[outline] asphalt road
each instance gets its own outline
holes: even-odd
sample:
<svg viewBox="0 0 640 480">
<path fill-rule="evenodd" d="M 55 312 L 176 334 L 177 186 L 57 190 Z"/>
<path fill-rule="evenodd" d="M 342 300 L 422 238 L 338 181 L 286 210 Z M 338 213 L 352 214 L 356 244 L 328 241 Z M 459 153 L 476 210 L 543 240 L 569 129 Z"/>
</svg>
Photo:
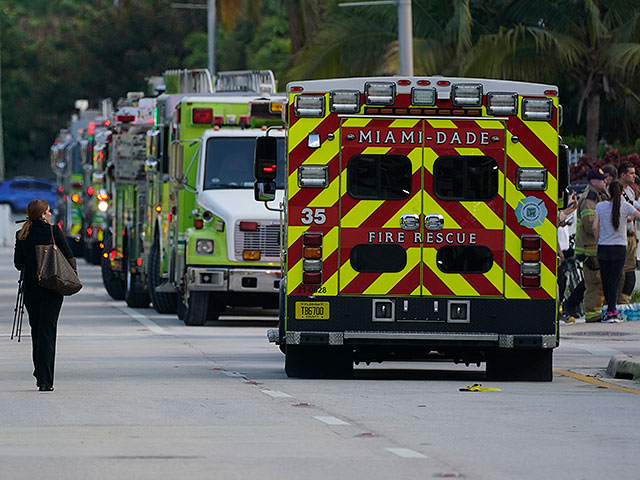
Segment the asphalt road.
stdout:
<svg viewBox="0 0 640 480">
<path fill-rule="evenodd" d="M 186 328 L 174 315 L 157 315 L 153 309 L 133 310 L 109 298 L 103 289 L 99 269 L 80 262 L 80 275 L 86 286 L 81 293 L 65 300 L 59 324 L 55 392 L 37 392 L 31 366 L 29 329 L 25 317 L 25 334 L 20 344 L 9 340 L 15 300 L 17 275 L 11 264 L 12 249 L 0 248 L 0 479 L 213 479 L 397 479 L 456 477 L 471 479 L 637 479 L 640 463 L 637 447 L 640 443 L 640 383 L 603 377 L 610 356 L 620 352 L 640 355 L 640 322 L 562 326 L 562 342 L 554 357 L 555 374 L 553 383 L 504 383 L 484 381 L 483 367 L 417 363 L 358 366 L 355 380 L 287 380 L 283 370 L 284 356 L 266 340 L 266 329 L 274 327 L 274 311 L 240 310 L 213 325 Z M 501 392 L 459 392 L 460 388 L 477 382 Z"/>
</svg>

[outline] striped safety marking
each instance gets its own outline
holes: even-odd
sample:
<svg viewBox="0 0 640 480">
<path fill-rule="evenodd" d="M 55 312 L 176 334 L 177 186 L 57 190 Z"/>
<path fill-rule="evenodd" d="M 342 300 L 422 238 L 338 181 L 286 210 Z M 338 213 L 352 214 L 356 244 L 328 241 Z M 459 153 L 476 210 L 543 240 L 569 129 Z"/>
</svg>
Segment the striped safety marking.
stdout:
<svg viewBox="0 0 640 480">
<path fill-rule="evenodd" d="M 289 130 L 288 229 L 288 294 L 315 295 L 359 294 L 370 295 L 423 295 L 504 296 L 508 298 L 555 298 L 556 264 L 556 225 L 557 205 L 553 192 L 557 192 L 557 131 L 554 122 L 526 122 L 516 117 L 509 118 L 506 131 L 499 120 L 397 119 L 348 118 L 342 120 L 342 132 L 338 116 L 330 115 L 322 119 L 296 119 Z M 491 270 L 483 274 L 444 274 L 436 266 L 436 247 L 410 245 L 407 249 L 407 265 L 400 273 L 360 273 L 353 270 L 349 258 L 350 249 L 358 243 L 367 243 L 367 232 L 374 231 L 398 235 L 400 214 L 417 212 L 443 214 L 446 232 L 475 232 L 484 238 L 477 243 L 490 246 L 495 259 Z M 495 157 L 500 166 L 498 195 L 490 202 L 443 202 L 431 193 L 434 160 L 443 155 L 485 155 Z M 347 159 L 360 153 L 406 155 L 412 162 L 412 191 L 418 192 L 401 201 L 355 200 L 346 193 Z M 541 289 L 521 289 L 520 284 L 520 235 L 538 233 L 543 239 Z M 321 288 L 302 285 L 302 234 L 306 231 L 323 232 L 323 283 Z M 497 155 L 494 147 L 483 145 L 437 147 L 427 138 L 445 131 L 474 134 L 503 132 L 500 145 L 506 145 L 507 152 Z M 355 132 L 365 127 L 385 135 L 390 131 L 414 132 L 414 138 L 406 137 L 408 145 L 388 144 L 349 144 L 340 151 L 339 138 L 344 144 L 346 132 Z M 543 224 L 533 229 L 520 225 L 515 214 L 519 201 L 531 195 L 545 201 L 548 214 Z M 542 192 L 519 192 L 514 185 L 517 167 L 545 167 L 548 171 L 548 189 Z M 306 189 L 298 187 L 297 170 L 301 164 L 323 164 L 329 167 L 329 187 L 325 189 Z M 304 208 L 323 209 L 327 219 L 325 224 L 304 225 L 301 221 Z M 308 132 L 320 132 L 323 138 L 331 132 L 336 140 L 325 140 L 319 149 L 311 149 L 305 144 Z M 417 133 L 422 133 L 421 144 L 412 145 L 410 140 L 417 144 Z"/>
</svg>

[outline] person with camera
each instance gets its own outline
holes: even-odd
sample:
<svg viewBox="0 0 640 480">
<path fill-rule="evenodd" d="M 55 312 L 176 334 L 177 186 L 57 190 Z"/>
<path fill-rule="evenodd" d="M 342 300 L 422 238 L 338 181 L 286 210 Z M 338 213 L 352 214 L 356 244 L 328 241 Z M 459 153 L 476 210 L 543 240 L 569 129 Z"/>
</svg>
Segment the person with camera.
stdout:
<svg viewBox="0 0 640 480">
<path fill-rule="evenodd" d="M 40 391 L 53 391 L 55 354 L 57 327 L 57 323 L 63 300 L 63 295 L 39 285 L 36 252 L 36 245 L 50 245 L 54 242 L 75 270 L 75 261 L 71 249 L 67 243 L 61 230 L 57 225 L 51 225 L 51 211 L 47 202 L 43 200 L 32 200 L 27 207 L 27 219 L 16 235 L 16 241 L 14 253 L 14 265 L 23 274 L 24 303 L 28 313 L 31 330 L 33 353 L 34 373 L 36 384 Z"/>
</svg>

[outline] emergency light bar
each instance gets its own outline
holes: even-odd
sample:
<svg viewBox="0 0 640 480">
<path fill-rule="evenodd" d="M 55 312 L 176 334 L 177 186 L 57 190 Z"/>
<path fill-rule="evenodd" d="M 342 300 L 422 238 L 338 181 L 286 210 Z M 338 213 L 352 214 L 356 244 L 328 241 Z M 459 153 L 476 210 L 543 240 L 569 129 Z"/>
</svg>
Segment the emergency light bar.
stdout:
<svg viewBox="0 0 640 480">
<path fill-rule="evenodd" d="M 480 106 L 482 103 L 482 84 L 455 84 L 452 88 L 452 102 L 454 106 Z"/>
<path fill-rule="evenodd" d="M 553 103 L 551 99 L 543 98 L 524 98 L 522 102 L 522 113 L 524 120 L 550 121 L 552 117 Z"/>
<path fill-rule="evenodd" d="M 518 190 L 545 190 L 547 186 L 547 169 L 543 168 L 518 168 L 516 172 L 516 184 Z"/>
<path fill-rule="evenodd" d="M 487 109 L 489 114 L 494 115 L 513 115 L 517 114 L 517 103 L 518 95 L 515 93 L 503 93 L 493 92 L 487 94 Z"/>
<path fill-rule="evenodd" d="M 305 165 L 298 168 L 298 183 L 299 187 L 308 187 L 325 188 L 329 185 L 328 172 L 328 166 L 324 165 Z"/>
<path fill-rule="evenodd" d="M 434 106 L 436 103 L 436 97 L 437 97 L 435 88 L 412 88 L 411 95 L 411 105 L 417 105 Z"/>
<path fill-rule="evenodd" d="M 392 82 L 391 83 L 385 82 L 366 82 L 364 87 L 365 93 L 365 103 L 372 105 L 391 105 L 395 102 L 396 84 Z"/>
<path fill-rule="evenodd" d="M 324 95 L 299 95 L 295 97 L 294 108 L 295 115 L 299 117 L 318 118 L 324 117 L 325 113 L 325 99 Z"/>
<path fill-rule="evenodd" d="M 335 91 L 331 91 L 329 99 L 330 109 L 331 113 L 358 113 L 360 109 L 360 92 L 353 90 L 337 90 Z"/>
</svg>

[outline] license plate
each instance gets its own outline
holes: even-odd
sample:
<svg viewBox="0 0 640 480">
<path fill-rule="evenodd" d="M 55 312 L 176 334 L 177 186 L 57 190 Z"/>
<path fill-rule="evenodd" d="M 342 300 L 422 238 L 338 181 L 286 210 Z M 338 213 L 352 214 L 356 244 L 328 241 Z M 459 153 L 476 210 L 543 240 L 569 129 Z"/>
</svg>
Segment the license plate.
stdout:
<svg viewBox="0 0 640 480">
<path fill-rule="evenodd" d="M 295 318 L 303 320 L 307 319 L 324 320 L 329 319 L 330 306 L 329 302 L 296 302 L 295 307 Z"/>
</svg>

